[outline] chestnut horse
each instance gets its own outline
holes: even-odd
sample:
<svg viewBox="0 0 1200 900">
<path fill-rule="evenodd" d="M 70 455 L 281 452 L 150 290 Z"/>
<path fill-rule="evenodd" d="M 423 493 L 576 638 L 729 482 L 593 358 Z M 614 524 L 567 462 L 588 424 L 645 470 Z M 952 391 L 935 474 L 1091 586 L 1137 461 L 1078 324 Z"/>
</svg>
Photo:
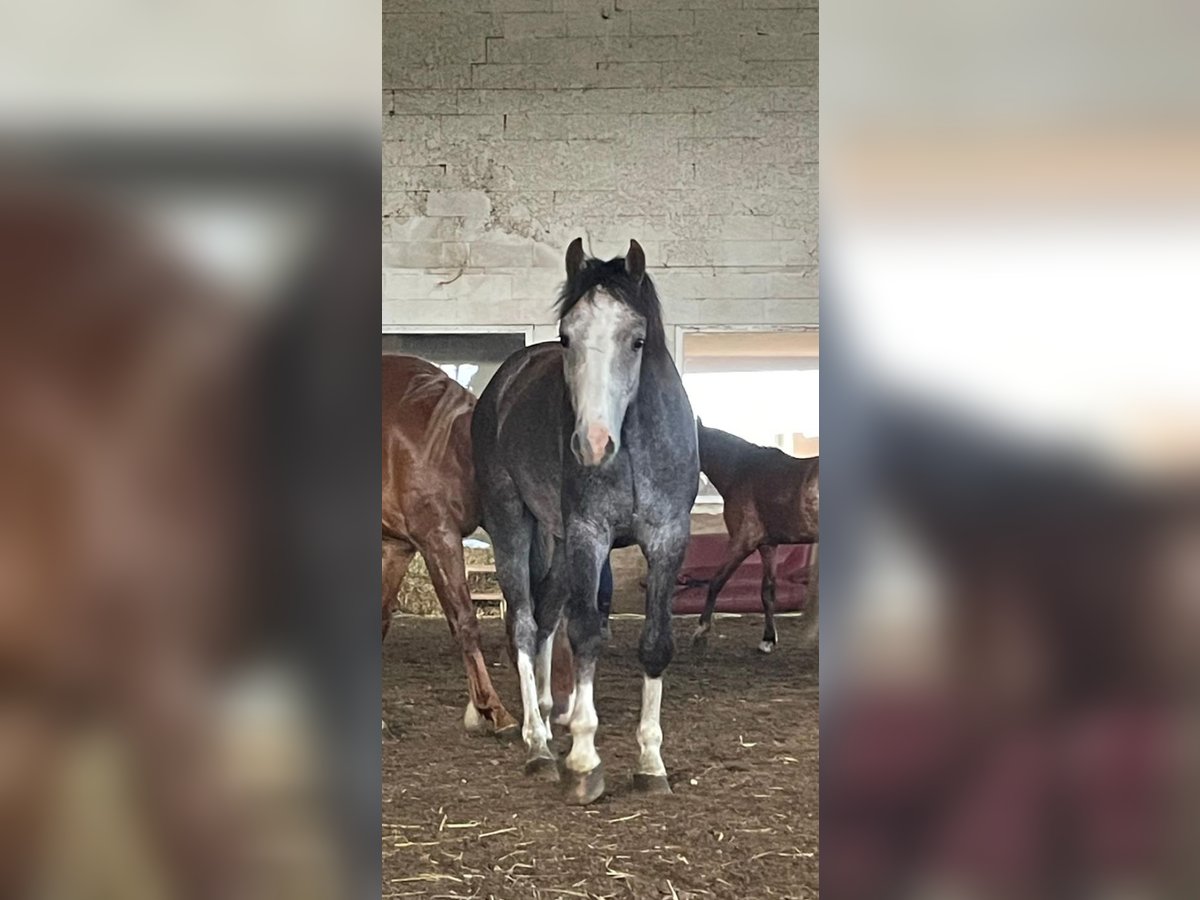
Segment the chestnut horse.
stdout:
<svg viewBox="0 0 1200 900">
<path fill-rule="evenodd" d="M 415 553 L 420 551 L 453 636 L 461 646 L 467 674 L 469 700 L 463 722 L 469 730 L 480 730 L 487 722 L 502 736 L 514 736 L 519 728 L 493 687 L 481 649 L 480 630 L 466 578 L 462 539 L 475 531 L 481 522 L 470 443 L 470 423 L 476 400 L 469 392 L 430 362 L 408 356 L 384 355 L 382 359 L 382 632 L 385 639 L 396 595 Z"/>
<path fill-rule="evenodd" d="M 747 557 L 757 549 L 763 562 L 762 599 L 765 617 L 764 634 L 758 649 L 768 654 L 778 641 L 774 621 L 775 603 L 775 548 L 780 544 L 817 544 L 819 533 L 819 457 L 795 458 L 777 449 L 755 445 L 727 432 L 705 426 L 697 419 L 701 469 L 724 499 L 724 518 L 730 539 L 729 557 L 709 583 L 705 607 L 692 640 L 700 643 L 710 630 L 717 598 L 724 585 Z M 816 636 L 818 609 L 818 590 L 812 590 L 806 600 L 806 642 Z M 809 587 L 817 587 L 815 568 Z"/>
</svg>

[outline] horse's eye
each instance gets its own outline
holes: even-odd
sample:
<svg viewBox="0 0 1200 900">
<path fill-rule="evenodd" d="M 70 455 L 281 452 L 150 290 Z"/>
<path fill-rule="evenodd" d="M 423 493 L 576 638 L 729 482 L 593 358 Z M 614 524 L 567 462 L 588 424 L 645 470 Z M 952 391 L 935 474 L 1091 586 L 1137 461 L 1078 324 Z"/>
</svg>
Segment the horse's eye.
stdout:
<svg viewBox="0 0 1200 900">
<path fill-rule="evenodd" d="M 639 350 L 643 348 L 645 344 L 645 340 L 640 338 L 633 340 L 633 349 Z"/>
<path fill-rule="evenodd" d="M 568 336 L 564 334 L 560 334 L 560 341 L 561 345 L 565 348 L 570 346 L 570 340 Z"/>
</svg>

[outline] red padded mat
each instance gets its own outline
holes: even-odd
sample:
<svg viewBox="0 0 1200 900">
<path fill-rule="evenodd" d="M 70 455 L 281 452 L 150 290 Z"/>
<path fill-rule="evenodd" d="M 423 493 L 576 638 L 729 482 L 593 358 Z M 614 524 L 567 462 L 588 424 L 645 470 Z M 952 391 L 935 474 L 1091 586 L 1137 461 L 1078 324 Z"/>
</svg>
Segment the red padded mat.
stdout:
<svg viewBox="0 0 1200 900">
<path fill-rule="evenodd" d="M 679 583 L 673 600 L 673 612 L 678 615 L 699 614 L 703 609 L 708 583 L 727 557 L 728 539 L 725 534 L 700 534 L 692 536 L 679 577 Z M 776 552 L 776 611 L 790 612 L 803 610 L 813 545 L 780 545 Z M 762 612 L 761 595 L 762 562 L 759 554 L 755 551 L 742 564 L 725 585 L 719 595 L 716 608 L 718 612 L 743 613 Z"/>
</svg>

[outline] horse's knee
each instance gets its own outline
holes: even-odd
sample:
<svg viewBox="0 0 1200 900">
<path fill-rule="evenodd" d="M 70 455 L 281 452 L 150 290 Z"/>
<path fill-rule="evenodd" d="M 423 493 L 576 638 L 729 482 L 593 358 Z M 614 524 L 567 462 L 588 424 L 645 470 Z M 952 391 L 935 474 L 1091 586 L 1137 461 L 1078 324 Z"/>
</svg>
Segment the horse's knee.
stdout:
<svg viewBox="0 0 1200 900">
<path fill-rule="evenodd" d="M 511 628 L 511 644 L 513 649 L 518 652 L 522 652 L 532 655 L 535 651 L 537 646 L 538 628 L 530 611 L 526 609 L 517 610 L 513 618 Z"/>
<path fill-rule="evenodd" d="M 672 660 L 674 651 L 674 643 L 672 634 L 669 629 L 663 629 L 644 635 L 639 647 L 639 659 L 646 675 L 652 678 L 657 678 L 664 672 Z"/>
</svg>

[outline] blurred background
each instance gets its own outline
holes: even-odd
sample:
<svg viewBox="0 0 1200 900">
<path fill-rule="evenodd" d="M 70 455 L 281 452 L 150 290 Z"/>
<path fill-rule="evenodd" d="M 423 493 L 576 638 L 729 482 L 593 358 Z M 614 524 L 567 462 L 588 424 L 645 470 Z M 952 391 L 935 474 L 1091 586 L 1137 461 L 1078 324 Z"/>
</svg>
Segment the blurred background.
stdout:
<svg viewBox="0 0 1200 900">
<path fill-rule="evenodd" d="M 1194 349 L 1200 289 L 1200 105 L 1193 61 L 1200 23 L 1195 6 L 1173 3 L 891 4 L 853 2 L 826 5 L 821 21 L 823 408 L 825 412 L 822 659 L 822 889 L 826 898 L 1194 897 L 1200 889 L 1195 855 L 1200 761 L 1195 701 L 1200 617 L 1200 359 Z"/>
<path fill-rule="evenodd" d="M 0 470 L 0 897 L 374 897 L 379 890 L 378 655 L 360 652 L 375 633 L 378 373 L 377 369 L 379 66 L 378 7 L 339 3 L 235 4 L 3 4 L 0 11 Z"/>
</svg>

